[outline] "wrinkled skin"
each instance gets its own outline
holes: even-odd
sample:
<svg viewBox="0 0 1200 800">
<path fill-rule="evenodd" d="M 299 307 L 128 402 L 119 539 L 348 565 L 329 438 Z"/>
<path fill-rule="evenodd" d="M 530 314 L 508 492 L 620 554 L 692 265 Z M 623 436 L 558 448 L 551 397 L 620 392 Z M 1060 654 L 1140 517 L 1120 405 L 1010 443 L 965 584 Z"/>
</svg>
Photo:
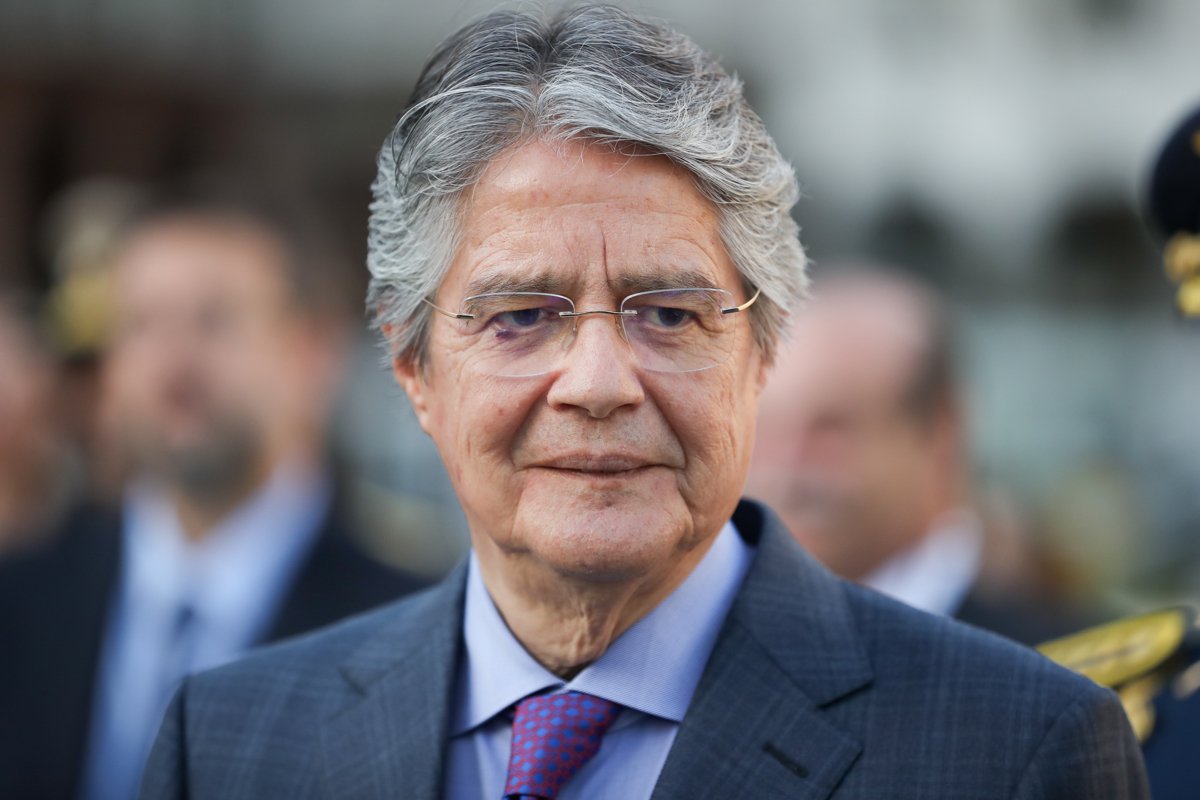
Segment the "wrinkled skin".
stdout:
<svg viewBox="0 0 1200 800">
<path fill-rule="evenodd" d="M 669 374 L 640 370 L 612 317 L 592 316 L 579 319 L 576 338 L 558 368 L 535 378 L 498 378 L 479 370 L 463 327 L 439 315 L 433 322 L 426 365 L 395 361 L 396 376 L 408 392 L 423 428 L 435 439 L 466 512 L 486 584 L 515 633 L 543 664 L 567 672 L 597 657 L 610 641 L 679 585 L 709 547 L 740 497 L 753 439 L 756 402 L 766 372 L 746 318 L 736 320 L 734 352 L 727 362 L 697 373 Z M 615 309 L 625 295 L 675 276 L 683 287 L 701 278 L 745 301 L 741 280 L 719 237 L 716 212 L 683 171 L 661 157 L 633 157 L 575 143 L 549 145 L 537 141 L 521 145 L 492 163 L 463 205 L 463 239 L 435 301 L 450 309 L 498 276 L 519 279 L 574 299 L 577 309 Z"/>
</svg>

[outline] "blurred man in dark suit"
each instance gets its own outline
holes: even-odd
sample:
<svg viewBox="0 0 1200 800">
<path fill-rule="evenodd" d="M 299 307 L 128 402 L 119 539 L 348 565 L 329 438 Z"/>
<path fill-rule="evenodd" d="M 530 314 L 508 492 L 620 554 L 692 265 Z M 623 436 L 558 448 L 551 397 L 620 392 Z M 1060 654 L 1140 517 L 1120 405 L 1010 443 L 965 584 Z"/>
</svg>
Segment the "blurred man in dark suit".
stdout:
<svg viewBox="0 0 1200 800">
<path fill-rule="evenodd" d="M 916 279 L 887 268 L 851 264 L 828 267 L 815 282 L 815 296 L 798 317 L 762 397 L 756 446 L 747 492 L 772 504 L 804 547 L 834 571 L 928 612 L 949 615 L 1031 645 L 1076 629 L 1092 620 L 1075 611 L 1031 570 L 999 565 L 995 552 L 1005 545 L 1005 558 L 1035 565 L 1024 542 L 998 542 L 977 511 L 969 463 L 967 421 L 955 358 L 952 322 L 939 297 Z"/>
<path fill-rule="evenodd" d="M 330 266 L 289 215 L 234 188 L 198 184 L 154 198 L 127 224 L 112 269 L 114 330 L 104 365 L 104 421 L 130 474 L 119 509 L 80 508 L 52 547 L 0 568 L 0 638 L 5 648 L 0 673 L 0 797 L 77 797 L 113 800 L 134 797 L 149 745 L 170 693 L 182 675 L 229 661 L 251 646 L 316 627 L 404 594 L 417 583 L 372 562 L 350 539 L 351 518 L 325 457 L 324 425 L 339 384 L 343 334 Z"/>
</svg>

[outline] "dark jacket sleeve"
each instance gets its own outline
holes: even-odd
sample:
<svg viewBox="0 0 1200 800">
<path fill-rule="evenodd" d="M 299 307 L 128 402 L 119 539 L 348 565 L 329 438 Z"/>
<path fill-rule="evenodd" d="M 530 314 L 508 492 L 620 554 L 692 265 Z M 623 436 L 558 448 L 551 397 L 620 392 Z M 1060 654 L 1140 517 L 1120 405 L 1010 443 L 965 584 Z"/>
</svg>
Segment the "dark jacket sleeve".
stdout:
<svg viewBox="0 0 1200 800">
<path fill-rule="evenodd" d="M 185 712 L 187 681 L 186 678 L 173 697 L 157 736 L 144 773 L 139 796 L 140 800 L 183 800 L 188 797 L 187 784 L 187 758 L 185 736 Z"/>
<path fill-rule="evenodd" d="M 1140 750 L 1122 706 L 1111 692 L 1094 687 L 1064 709 L 1045 734 L 1020 780 L 1014 797 L 1023 800 L 1073 800 L 1078 797 L 1093 800 L 1149 800 L 1150 795 Z"/>
</svg>

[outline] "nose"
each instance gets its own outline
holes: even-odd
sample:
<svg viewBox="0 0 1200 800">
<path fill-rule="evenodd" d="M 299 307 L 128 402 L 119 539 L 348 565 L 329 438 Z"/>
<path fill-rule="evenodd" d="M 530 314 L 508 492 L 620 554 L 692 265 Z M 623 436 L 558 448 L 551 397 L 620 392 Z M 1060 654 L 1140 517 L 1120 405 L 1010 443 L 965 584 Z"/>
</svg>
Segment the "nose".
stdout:
<svg viewBox="0 0 1200 800">
<path fill-rule="evenodd" d="M 644 390 L 637 372 L 633 355 L 612 316 L 579 316 L 575 321 L 576 326 L 575 339 L 564 358 L 563 366 L 550 388 L 547 399 L 556 408 L 581 408 L 592 418 L 603 420 L 619 408 L 639 405 L 644 398 Z"/>
</svg>

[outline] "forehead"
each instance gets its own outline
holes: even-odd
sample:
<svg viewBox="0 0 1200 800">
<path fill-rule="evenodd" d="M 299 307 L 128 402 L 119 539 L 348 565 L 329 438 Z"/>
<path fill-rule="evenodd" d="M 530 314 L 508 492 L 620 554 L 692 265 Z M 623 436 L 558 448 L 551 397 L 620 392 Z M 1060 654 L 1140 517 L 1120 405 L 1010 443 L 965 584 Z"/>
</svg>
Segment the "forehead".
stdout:
<svg viewBox="0 0 1200 800">
<path fill-rule="evenodd" d="M 201 301 L 217 296 L 248 299 L 283 295 L 286 282 L 282 246 L 272 235 L 250 224 L 198 218 L 177 218 L 152 223 L 132 234 L 122 248 L 115 263 L 118 300 L 125 302 L 152 301 Z"/>
<path fill-rule="evenodd" d="M 902 393 L 912 374 L 920 344 L 918 332 L 903 319 L 887 310 L 853 302 L 821 302 L 819 296 L 812 306 L 800 312 L 794 324 L 787 344 L 781 349 L 763 397 L 764 408 L 777 408 L 788 414 L 802 408 L 818 411 L 835 406 L 844 410 L 891 407 Z"/>
<path fill-rule="evenodd" d="M 575 291 L 603 285 L 614 291 L 702 284 L 734 289 L 738 276 L 724 248 L 715 207 L 696 187 L 688 173 L 664 157 L 624 154 L 593 145 L 532 141 L 515 148 L 492 162 L 463 202 L 460 244 L 444 286 L 468 294 L 500 290 Z"/>
</svg>

